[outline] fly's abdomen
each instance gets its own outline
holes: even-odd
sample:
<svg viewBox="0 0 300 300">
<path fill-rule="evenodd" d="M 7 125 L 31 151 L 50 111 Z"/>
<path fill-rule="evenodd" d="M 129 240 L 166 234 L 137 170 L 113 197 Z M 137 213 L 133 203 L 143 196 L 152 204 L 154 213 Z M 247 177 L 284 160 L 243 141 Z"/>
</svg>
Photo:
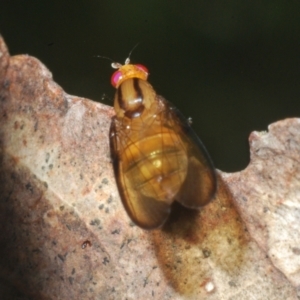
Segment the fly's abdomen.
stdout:
<svg viewBox="0 0 300 300">
<path fill-rule="evenodd" d="M 125 179 L 132 188 L 139 191 L 144 195 L 168 203 L 172 203 L 186 176 L 188 159 L 182 142 L 172 130 L 166 130 L 165 128 L 164 132 L 143 138 L 128 145 L 124 150 L 124 158 L 122 162 Z"/>
</svg>

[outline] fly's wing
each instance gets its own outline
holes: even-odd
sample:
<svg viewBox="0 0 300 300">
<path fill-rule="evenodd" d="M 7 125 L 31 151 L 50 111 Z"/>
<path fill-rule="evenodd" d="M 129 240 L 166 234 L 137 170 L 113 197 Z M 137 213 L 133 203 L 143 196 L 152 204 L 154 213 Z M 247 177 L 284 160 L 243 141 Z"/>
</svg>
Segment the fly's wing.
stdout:
<svg viewBox="0 0 300 300">
<path fill-rule="evenodd" d="M 163 97 L 159 96 L 160 101 L 162 101 L 166 107 L 166 112 L 172 115 L 166 118 L 167 126 L 170 126 L 181 138 L 184 147 L 186 148 L 188 160 L 188 165 L 187 174 L 179 192 L 176 196 L 176 200 L 188 208 L 198 208 L 205 205 L 212 200 L 216 192 L 217 182 L 215 169 L 207 151 L 199 138 L 190 125 L 180 112 L 180 111 L 173 106 L 166 100 Z"/>
<path fill-rule="evenodd" d="M 157 201 L 156 199 L 146 196 L 139 191 L 133 188 L 130 178 L 127 178 L 123 171 L 123 166 L 122 159 L 130 159 L 129 157 L 125 157 L 124 153 L 120 147 L 118 133 L 116 129 L 115 119 L 113 119 L 110 130 L 110 145 L 112 157 L 115 176 L 120 196 L 127 213 L 133 222 L 137 224 L 140 227 L 146 229 L 154 229 L 162 226 L 169 216 L 170 210 L 170 206 L 162 201 Z"/>
</svg>

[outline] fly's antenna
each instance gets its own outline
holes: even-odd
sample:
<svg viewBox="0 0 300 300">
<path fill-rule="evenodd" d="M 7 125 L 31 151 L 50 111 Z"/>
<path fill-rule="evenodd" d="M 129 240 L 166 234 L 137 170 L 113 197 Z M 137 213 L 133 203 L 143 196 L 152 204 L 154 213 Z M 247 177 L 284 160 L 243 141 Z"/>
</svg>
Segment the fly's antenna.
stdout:
<svg viewBox="0 0 300 300">
<path fill-rule="evenodd" d="M 105 56 L 96 55 L 92 56 L 98 58 L 103 58 L 111 61 L 112 62 L 111 64 L 112 68 L 116 69 L 120 69 L 118 68 L 122 67 L 122 64 L 119 63 L 114 61 L 114 60 L 110 58 Z M 126 65 L 130 63 L 130 57 L 132 53 L 135 49 L 140 43 L 139 41 L 131 50 L 129 53 L 128 57 L 126 59 L 124 64 Z"/>
<path fill-rule="evenodd" d="M 112 63 L 111 62 L 111 67 L 114 69 L 118 69 L 123 65 L 121 64 L 116 62 L 112 59 L 108 57 L 104 56 L 95 55 L 94 57 L 99 58 L 103 58 L 111 61 Z"/>
<path fill-rule="evenodd" d="M 106 59 L 112 61 L 110 62 L 114 62 L 114 60 L 110 58 L 105 56 L 95 55 L 93 57 Z"/>
<path fill-rule="evenodd" d="M 135 49 L 140 43 L 139 41 L 131 50 L 129 53 L 129 54 L 125 61 L 125 65 L 130 63 L 130 57 L 132 53 Z"/>
</svg>

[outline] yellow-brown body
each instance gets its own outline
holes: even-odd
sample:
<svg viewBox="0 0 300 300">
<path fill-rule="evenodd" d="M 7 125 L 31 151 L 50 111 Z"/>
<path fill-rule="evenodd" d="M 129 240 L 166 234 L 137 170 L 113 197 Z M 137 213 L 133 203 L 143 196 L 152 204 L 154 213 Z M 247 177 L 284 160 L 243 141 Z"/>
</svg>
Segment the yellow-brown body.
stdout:
<svg viewBox="0 0 300 300">
<path fill-rule="evenodd" d="M 153 88 L 146 80 L 135 78 L 129 78 L 121 83 L 117 90 L 114 102 L 116 114 L 112 121 L 110 136 L 112 156 L 116 178 L 121 198 L 128 214 L 135 223 L 144 229 L 153 229 L 163 225 L 169 215 L 171 205 L 175 200 L 190 208 L 198 208 L 206 204 L 213 198 L 216 188 L 216 177 L 213 165 L 202 143 L 176 108 L 172 107 L 165 99 L 157 95 Z"/>
</svg>

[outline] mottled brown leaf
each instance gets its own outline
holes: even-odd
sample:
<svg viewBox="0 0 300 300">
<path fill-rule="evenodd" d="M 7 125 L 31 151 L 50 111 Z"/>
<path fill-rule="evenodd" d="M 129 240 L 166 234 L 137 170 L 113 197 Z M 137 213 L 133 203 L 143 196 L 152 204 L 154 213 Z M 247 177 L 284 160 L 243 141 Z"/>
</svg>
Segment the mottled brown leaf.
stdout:
<svg viewBox="0 0 300 300">
<path fill-rule="evenodd" d="M 232 174 L 219 173 L 218 193 L 214 200 L 199 212 L 185 209 L 178 205 L 174 206 L 170 219 L 161 230 L 145 231 L 133 225 L 123 209 L 114 181 L 108 143 L 108 133 L 113 109 L 90 100 L 68 95 L 52 80 L 52 76 L 45 66 L 35 58 L 24 55 L 10 57 L 2 39 L 0 45 L 0 134 L 0 274 L 1 278 L 0 291 L 1 299 L 229 299 L 296 299 L 300 284 L 299 273 L 300 250 L 299 225 L 299 177 L 300 121 L 296 119 L 285 120 L 271 125 L 268 133 L 252 133 L 250 137 L 251 163 L 243 172 Z"/>
</svg>

